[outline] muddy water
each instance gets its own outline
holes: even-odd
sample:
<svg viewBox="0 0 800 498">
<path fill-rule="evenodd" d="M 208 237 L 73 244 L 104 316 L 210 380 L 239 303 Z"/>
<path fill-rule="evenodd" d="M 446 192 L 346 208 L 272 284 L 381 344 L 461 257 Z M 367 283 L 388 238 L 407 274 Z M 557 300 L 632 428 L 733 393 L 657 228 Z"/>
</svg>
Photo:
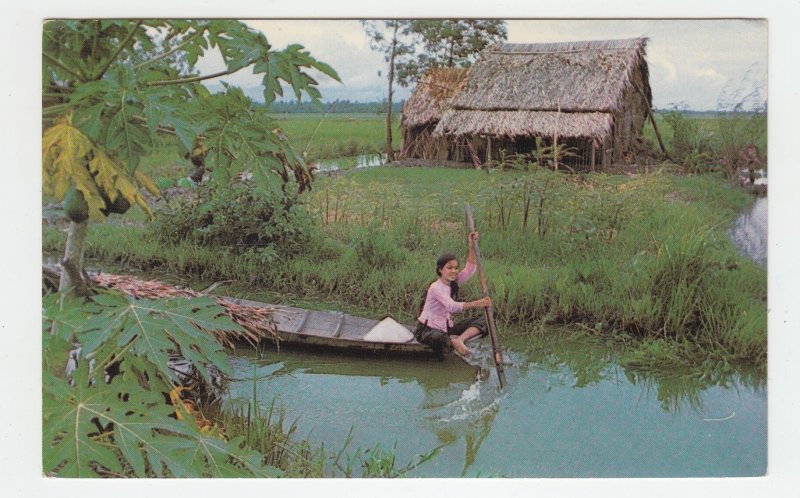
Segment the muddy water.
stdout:
<svg viewBox="0 0 800 498">
<path fill-rule="evenodd" d="M 757 262 L 765 265 L 767 264 L 768 244 L 768 204 L 767 197 L 761 197 L 757 199 L 749 210 L 738 217 L 730 233 L 735 245 L 738 247 L 743 254 Z"/>
<path fill-rule="evenodd" d="M 455 360 L 449 362 L 346 358 L 330 353 L 294 351 L 241 351 L 231 360 L 239 380 L 231 383 L 228 407 L 251 400 L 255 388 L 259 402 L 268 407 L 272 400 L 286 411 L 286 420 L 297 421 L 298 435 L 332 449 L 340 448 L 351 432 L 350 450 L 371 448 L 379 443 L 382 449 L 395 448 L 399 467 L 413 460 L 414 456 L 441 447 L 440 454 L 411 473 L 412 477 L 506 476 L 517 477 L 624 477 L 747 476 L 764 475 L 767 463 L 767 396 L 765 382 L 739 377 L 707 384 L 696 375 L 645 376 L 616 365 L 612 349 L 594 340 L 560 340 L 545 344 L 513 344 L 509 347 L 506 390 L 499 391 L 495 371 L 465 365 Z M 488 344 L 478 344 L 478 363 L 489 364 Z"/>
</svg>

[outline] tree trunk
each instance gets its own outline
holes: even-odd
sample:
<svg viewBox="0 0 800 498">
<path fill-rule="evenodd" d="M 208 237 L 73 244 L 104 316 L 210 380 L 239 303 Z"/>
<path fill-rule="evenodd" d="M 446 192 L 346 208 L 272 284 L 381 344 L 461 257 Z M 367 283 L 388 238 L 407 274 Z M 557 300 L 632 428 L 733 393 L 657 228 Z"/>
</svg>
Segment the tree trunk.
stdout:
<svg viewBox="0 0 800 498">
<path fill-rule="evenodd" d="M 394 158 L 393 152 L 392 135 L 392 116 L 393 94 L 393 83 L 395 71 L 395 61 L 397 41 L 398 23 L 395 23 L 393 34 L 389 65 L 388 105 L 386 123 L 386 136 L 387 158 L 387 162 L 392 162 Z"/>
<path fill-rule="evenodd" d="M 85 296 L 90 294 L 88 282 L 84 277 L 83 267 L 84 249 L 85 242 L 88 232 L 88 220 L 80 223 L 70 222 L 64 257 L 61 263 L 63 269 L 59 286 L 59 291 L 68 292 L 80 296 Z"/>
</svg>

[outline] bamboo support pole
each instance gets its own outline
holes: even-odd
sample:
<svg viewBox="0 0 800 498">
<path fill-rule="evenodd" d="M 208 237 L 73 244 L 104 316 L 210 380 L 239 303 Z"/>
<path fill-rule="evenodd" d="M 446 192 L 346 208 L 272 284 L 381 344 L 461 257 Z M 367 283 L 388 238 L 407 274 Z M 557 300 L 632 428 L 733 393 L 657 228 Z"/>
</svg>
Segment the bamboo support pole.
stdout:
<svg viewBox="0 0 800 498">
<path fill-rule="evenodd" d="M 484 308 L 484 312 L 488 328 L 493 350 L 493 355 L 498 377 L 500 388 L 503 389 L 506 382 L 502 354 L 497 336 L 496 324 L 494 319 L 493 306 Z M 483 267 L 478 241 L 469 239 L 473 249 L 476 261 L 482 292 L 484 297 L 489 297 L 488 288 Z M 470 234 L 475 231 L 475 225 L 471 207 L 465 203 L 465 206 L 468 234 Z"/>
<path fill-rule="evenodd" d="M 644 100 L 647 113 L 662 151 L 671 162 L 673 160 L 666 148 L 664 144 L 656 123 L 655 118 L 652 112 L 650 104 L 643 90 L 634 82 L 633 83 L 634 87 Z"/>
</svg>

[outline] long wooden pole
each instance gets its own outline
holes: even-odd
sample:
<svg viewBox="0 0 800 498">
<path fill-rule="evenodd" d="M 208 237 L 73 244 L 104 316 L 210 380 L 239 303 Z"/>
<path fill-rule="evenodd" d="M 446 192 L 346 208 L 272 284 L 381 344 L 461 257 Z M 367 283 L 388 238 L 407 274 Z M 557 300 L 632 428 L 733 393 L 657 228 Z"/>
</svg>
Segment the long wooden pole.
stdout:
<svg viewBox="0 0 800 498">
<path fill-rule="evenodd" d="M 633 83 L 634 87 L 643 98 L 645 102 L 645 105 L 648 116 L 653 127 L 660 147 L 662 151 L 669 160 L 673 160 L 666 148 L 664 144 L 660 133 L 657 126 L 655 118 L 651 109 L 651 104 L 648 100 L 646 95 L 642 89 L 634 82 Z"/>
<path fill-rule="evenodd" d="M 497 336 L 496 326 L 494 318 L 493 306 L 484 308 L 484 312 L 488 328 L 493 350 L 493 354 L 499 381 L 500 389 L 504 388 L 505 382 L 505 377 L 502 354 Z M 478 241 L 470 239 L 475 257 L 483 296 L 488 297 L 488 288 L 483 267 Z M 465 203 L 466 219 L 467 223 L 468 235 L 475 231 L 475 225 L 472 211 L 470 205 Z"/>
</svg>

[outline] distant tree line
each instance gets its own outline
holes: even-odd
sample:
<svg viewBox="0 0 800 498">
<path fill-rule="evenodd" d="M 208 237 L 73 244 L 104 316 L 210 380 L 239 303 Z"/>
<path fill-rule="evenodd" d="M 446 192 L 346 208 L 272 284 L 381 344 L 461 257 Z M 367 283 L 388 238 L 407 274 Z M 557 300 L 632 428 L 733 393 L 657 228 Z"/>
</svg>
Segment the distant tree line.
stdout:
<svg viewBox="0 0 800 498">
<path fill-rule="evenodd" d="M 386 113 L 386 101 L 362 102 L 356 102 L 348 100 L 337 100 L 331 102 L 315 103 L 308 101 L 299 102 L 295 101 L 278 101 L 272 102 L 268 108 L 269 112 L 277 114 L 284 113 L 288 114 L 297 113 L 369 113 L 382 114 Z M 405 100 L 391 103 L 393 112 L 401 112 Z"/>
</svg>

